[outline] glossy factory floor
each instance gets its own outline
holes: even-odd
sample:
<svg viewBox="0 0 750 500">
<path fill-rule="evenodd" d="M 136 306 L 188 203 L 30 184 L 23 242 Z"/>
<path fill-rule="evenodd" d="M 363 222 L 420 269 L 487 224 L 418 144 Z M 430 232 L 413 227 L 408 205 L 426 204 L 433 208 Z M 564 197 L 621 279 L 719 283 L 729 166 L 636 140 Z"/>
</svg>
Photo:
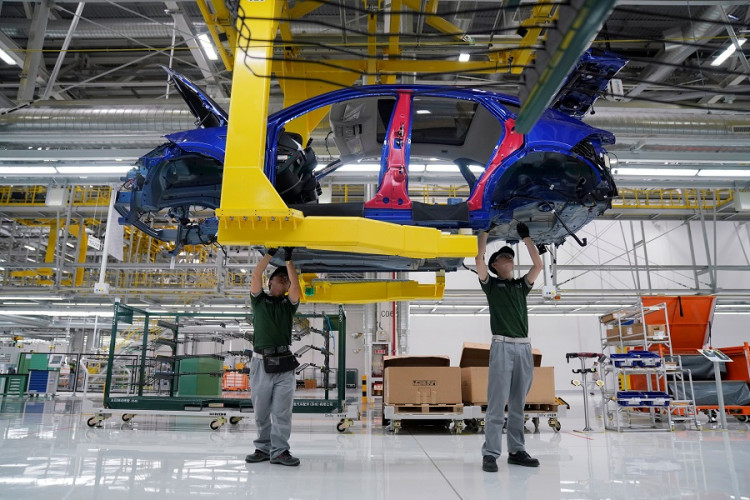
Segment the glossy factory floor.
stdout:
<svg viewBox="0 0 750 500">
<path fill-rule="evenodd" d="M 345 433 L 338 433 L 331 418 L 295 416 L 291 441 L 293 453 L 303 461 L 296 469 L 267 463 L 248 465 L 243 457 L 253 451 L 254 425 L 248 418 L 235 426 L 227 424 L 217 431 L 209 430 L 207 418 L 140 415 L 127 425 L 117 418 L 106 420 L 101 428 L 88 428 L 80 399 L 61 396 L 51 400 L 0 398 L 0 499 L 128 499 L 161 498 L 356 499 L 438 499 L 665 498 L 745 499 L 750 498 L 750 426 L 731 418 L 727 432 L 705 424 L 702 431 L 678 429 L 674 432 L 603 432 L 600 412 L 591 408 L 592 433 L 575 432 L 584 427 L 581 396 L 567 394 L 572 410 L 560 414 L 561 432 L 554 432 L 544 420 L 536 434 L 530 422 L 526 442 L 528 452 L 542 462 L 538 469 L 507 465 L 505 454 L 499 461 L 499 473 L 482 472 L 480 450 L 484 435 L 471 433 L 453 434 L 442 427 L 406 425 L 397 435 L 383 429 L 373 412 Z"/>
</svg>

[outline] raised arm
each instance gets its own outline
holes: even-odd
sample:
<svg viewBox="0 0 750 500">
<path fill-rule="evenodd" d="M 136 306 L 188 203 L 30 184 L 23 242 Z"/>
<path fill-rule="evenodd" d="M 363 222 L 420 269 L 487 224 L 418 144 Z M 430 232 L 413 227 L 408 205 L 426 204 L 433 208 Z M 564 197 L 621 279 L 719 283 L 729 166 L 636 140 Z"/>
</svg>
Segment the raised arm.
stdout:
<svg viewBox="0 0 750 500">
<path fill-rule="evenodd" d="M 478 251 L 477 255 L 475 259 L 476 270 L 480 281 L 485 282 L 488 276 L 488 269 L 485 260 L 485 256 L 487 244 L 488 236 L 488 232 L 483 231 L 478 234 Z"/>
<path fill-rule="evenodd" d="M 258 295 L 262 290 L 263 282 L 262 277 L 264 272 L 275 253 L 276 249 L 272 248 L 273 249 L 268 249 L 267 253 L 261 258 L 252 273 L 250 291 L 253 296 Z"/>
<path fill-rule="evenodd" d="M 290 287 L 288 293 L 288 298 L 291 303 L 295 304 L 299 302 L 301 297 L 301 290 L 298 275 L 292 260 L 292 247 L 285 247 L 285 263 L 290 282 Z"/>
<path fill-rule="evenodd" d="M 534 283 L 543 269 L 543 262 L 535 244 L 529 235 L 528 227 L 523 223 L 518 223 L 517 230 L 519 235 L 522 239 L 526 246 L 532 261 L 532 266 L 526 275 L 527 282 L 530 284 Z"/>
</svg>

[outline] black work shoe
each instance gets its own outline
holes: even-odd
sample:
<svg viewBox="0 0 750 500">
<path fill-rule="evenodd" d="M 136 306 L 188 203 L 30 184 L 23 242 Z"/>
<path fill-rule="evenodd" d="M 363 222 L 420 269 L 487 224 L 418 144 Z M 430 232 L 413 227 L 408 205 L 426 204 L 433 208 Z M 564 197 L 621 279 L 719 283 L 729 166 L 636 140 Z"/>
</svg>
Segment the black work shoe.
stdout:
<svg viewBox="0 0 750 500">
<path fill-rule="evenodd" d="M 273 464 L 279 464 L 287 466 L 297 466 L 300 464 L 300 460 L 297 458 L 292 456 L 288 450 L 286 450 L 276 457 L 275 458 L 271 458 L 270 462 Z"/>
<path fill-rule="evenodd" d="M 495 457 L 488 455 L 483 456 L 482 470 L 486 472 L 497 472 L 498 468 Z"/>
<path fill-rule="evenodd" d="M 508 463 L 518 465 L 529 467 L 539 467 L 539 462 L 537 459 L 530 457 L 526 451 L 520 451 L 515 453 L 509 453 Z"/>
<path fill-rule="evenodd" d="M 246 456 L 245 461 L 248 463 L 256 463 L 265 461 L 270 460 L 270 455 L 260 450 L 256 449 L 254 453 Z"/>
</svg>

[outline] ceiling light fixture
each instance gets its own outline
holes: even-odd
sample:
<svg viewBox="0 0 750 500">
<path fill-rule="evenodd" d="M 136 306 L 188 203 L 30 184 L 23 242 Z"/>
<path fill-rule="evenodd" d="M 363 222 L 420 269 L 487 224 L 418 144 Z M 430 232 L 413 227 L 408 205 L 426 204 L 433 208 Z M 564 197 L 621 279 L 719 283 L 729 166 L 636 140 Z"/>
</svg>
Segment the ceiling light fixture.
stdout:
<svg viewBox="0 0 750 500">
<path fill-rule="evenodd" d="M 213 61 L 218 60 L 218 56 L 216 51 L 214 48 L 212 43 L 207 34 L 198 34 L 198 39 L 208 59 Z"/>
<path fill-rule="evenodd" d="M 673 176 L 692 177 L 699 173 L 699 169 L 682 169 L 660 168 L 617 168 L 612 170 L 612 174 L 616 176 Z"/>
<path fill-rule="evenodd" d="M 737 48 L 735 43 L 731 43 L 712 63 L 711 61 L 711 66 L 719 66 L 731 56 L 735 52 Z M 746 41 L 746 39 L 737 39 L 737 45 L 742 47 Z"/>
<path fill-rule="evenodd" d="M 10 65 L 16 65 L 16 61 L 4 50 L 0 48 L 0 59 L 1 59 L 5 62 Z"/>
<path fill-rule="evenodd" d="M 735 170 L 723 169 L 701 169 L 697 175 L 703 177 L 750 177 L 750 169 L 739 169 Z"/>
<path fill-rule="evenodd" d="M 126 166 L 88 166 L 66 167 L 56 167 L 58 173 L 63 174 L 84 174 L 88 175 L 95 174 L 99 174 L 103 175 L 110 174 L 126 173 L 134 167 L 124 165 Z"/>
<path fill-rule="evenodd" d="M 54 167 L 0 167 L 0 174 L 26 175 L 37 174 L 53 174 L 57 173 Z"/>
<path fill-rule="evenodd" d="M 459 59 L 458 57 L 459 62 L 468 62 L 470 59 L 470 55 L 471 54 L 462 52 L 462 53 L 459 54 Z"/>
</svg>

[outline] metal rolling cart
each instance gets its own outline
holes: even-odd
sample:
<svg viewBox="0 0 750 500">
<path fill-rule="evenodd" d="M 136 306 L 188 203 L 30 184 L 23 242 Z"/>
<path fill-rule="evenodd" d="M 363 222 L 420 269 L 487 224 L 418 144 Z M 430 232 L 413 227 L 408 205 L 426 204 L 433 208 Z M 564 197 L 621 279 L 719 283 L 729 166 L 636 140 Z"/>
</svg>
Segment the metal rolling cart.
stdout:
<svg viewBox="0 0 750 500">
<path fill-rule="evenodd" d="M 618 431 L 631 430 L 661 430 L 674 431 L 676 422 L 692 423 L 697 431 L 701 429 L 694 401 L 686 398 L 678 399 L 677 394 L 686 394 L 686 385 L 692 387 L 691 370 L 683 370 L 681 357 L 673 354 L 667 303 L 657 302 L 647 305 L 643 304 L 613 312 L 600 318 L 602 326 L 602 346 L 609 359 L 600 365 L 600 377 L 603 382 L 602 401 L 605 429 Z"/>
<path fill-rule="evenodd" d="M 92 403 L 88 402 L 85 409 L 95 414 L 86 421 L 90 427 L 99 426 L 103 421 L 117 414 L 125 423 L 139 414 L 189 416 L 198 416 L 210 419 L 209 427 L 215 431 L 228 422 L 234 426 L 252 413 L 252 401 L 248 398 L 232 398 L 201 396 L 179 396 L 179 367 L 170 370 L 173 377 L 166 376 L 170 386 L 165 395 L 161 395 L 161 384 L 156 384 L 155 374 L 160 371 L 163 375 L 170 375 L 169 368 L 164 368 L 164 359 L 156 359 L 154 346 L 149 342 L 151 321 L 157 321 L 164 327 L 163 320 L 168 318 L 173 322 L 168 329 L 174 332 L 170 336 L 172 354 L 176 353 L 176 346 L 180 340 L 180 321 L 185 318 L 222 318 L 249 321 L 249 314 L 180 313 L 176 314 L 155 313 L 135 308 L 116 302 L 114 308 L 103 400 L 103 408 L 94 408 Z M 338 366 L 335 398 L 329 396 L 328 384 L 324 384 L 324 399 L 294 398 L 293 413 L 318 414 L 339 420 L 337 430 L 342 433 L 359 418 L 358 406 L 345 404 L 345 379 L 346 323 L 343 307 L 339 306 L 337 314 L 331 315 L 323 314 L 299 315 L 299 317 L 323 319 L 323 329 L 329 334 L 337 330 Z M 134 324 L 134 319 L 143 319 L 143 328 L 138 372 L 135 377 L 135 387 L 131 394 L 117 395 L 111 390 L 115 360 L 115 350 L 120 323 Z M 213 375 L 213 373 L 194 373 L 189 375 Z M 171 360 L 166 366 L 172 366 Z"/>
<path fill-rule="evenodd" d="M 534 426 L 534 433 L 539 433 L 539 424 L 542 419 L 546 419 L 550 428 L 555 432 L 561 431 L 561 424 L 559 420 L 559 407 L 570 408 L 565 402 L 557 398 L 556 405 L 526 405 L 524 412 L 524 422 L 531 420 Z M 464 407 L 464 412 L 466 419 L 464 422 L 464 428 L 469 432 L 480 433 L 484 431 L 486 414 L 486 405 L 482 406 L 476 405 Z"/>
</svg>

